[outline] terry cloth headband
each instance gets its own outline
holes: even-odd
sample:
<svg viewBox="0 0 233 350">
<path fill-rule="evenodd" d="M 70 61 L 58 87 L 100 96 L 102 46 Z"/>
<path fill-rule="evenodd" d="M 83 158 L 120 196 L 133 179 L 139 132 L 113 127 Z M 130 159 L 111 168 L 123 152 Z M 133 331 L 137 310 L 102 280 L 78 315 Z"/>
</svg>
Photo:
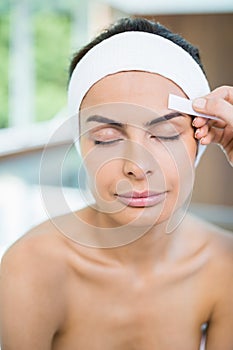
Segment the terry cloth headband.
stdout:
<svg viewBox="0 0 233 350">
<path fill-rule="evenodd" d="M 78 113 L 82 100 L 90 88 L 101 79 L 107 76 L 118 72 L 135 70 L 156 73 L 167 78 L 177 84 L 191 100 L 204 95 L 210 92 L 209 84 L 201 68 L 188 52 L 170 40 L 152 33 L 135 31 L 129 31 L 114 35 L 104 40 L 89 50 L 76 66 L 73 72 L 69 83 L 68 92 L 68 107 L 70 115 L 74 115 Z M 196 165 L 205 149 L 205 146 L 199 144 Z"/>
</svg>

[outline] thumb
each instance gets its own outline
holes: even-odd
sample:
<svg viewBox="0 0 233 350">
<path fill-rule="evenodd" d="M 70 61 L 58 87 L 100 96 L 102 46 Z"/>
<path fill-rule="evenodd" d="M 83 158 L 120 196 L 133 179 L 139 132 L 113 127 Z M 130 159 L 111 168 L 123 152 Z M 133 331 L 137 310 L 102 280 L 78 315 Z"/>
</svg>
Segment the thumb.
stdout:
<svg viewBox="0 0 233 350">
<path fill-rule="evenodd" d="M 215 116 L 220 118 L 227 124 L 232 127 L 233 127 L 233 107 L 230 103 L 225 100 L 221 98 L 217 98 L 215 97 L 211 98 L 205 97 L 207 98 L 201 97 L 203 98 L 198 98 L 194 100 L 192 105 L 194 109 L 205 114 L 207 114 Z"/>
</svg>

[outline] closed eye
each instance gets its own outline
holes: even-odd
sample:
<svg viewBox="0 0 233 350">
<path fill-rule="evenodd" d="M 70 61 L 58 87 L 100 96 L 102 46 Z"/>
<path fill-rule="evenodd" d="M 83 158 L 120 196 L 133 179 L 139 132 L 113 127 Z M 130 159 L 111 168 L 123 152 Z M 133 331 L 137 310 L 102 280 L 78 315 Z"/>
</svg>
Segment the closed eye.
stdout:
<svg viewBox="0 0 233 350">
<path fill-rule="evenodd" d="M 180 138 L 180 134 L 175 134 L 177 135 L 166 136 L 154 135 L 150 135 L 150 138 L 153 139 L 157 139 L 161 140 L 168 141 L 178 140 Z"/>
<path fill-rule="evenodd" d="M 115 139 L 117 140 L 102 141 L 98 140 L 94 140 L 94 145 L 110 145 L 123 140 L 124 139 Z"/>
<path fill-rule="evenodd" d="M 118 127 L 114 127 L 104 126 L 105 127 L 98 128 L 93 130 L 90 134 L 90 139 L 93 141 L 94 145 L 110 145 L 118 142 L 122 140 L 123 140 L 122 130 L 119 130 Z"/>
</svg>

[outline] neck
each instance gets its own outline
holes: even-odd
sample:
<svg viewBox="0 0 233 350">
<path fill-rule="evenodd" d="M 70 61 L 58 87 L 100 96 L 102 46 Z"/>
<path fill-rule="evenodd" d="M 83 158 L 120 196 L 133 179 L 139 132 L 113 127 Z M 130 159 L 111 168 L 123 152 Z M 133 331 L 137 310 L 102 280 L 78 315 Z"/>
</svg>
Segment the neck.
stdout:
<svg viewBox="0 0 233 350">
<path fill-rule="evenodd" d="M 158 262 L 176 259 L 180 253 L 181 249 L 178 243 L 180 235 L 184 228 L 184 212 L 181 210 L 167 220 L 148 228 L 149 227 L 133 227 L 127 226 L 124 230 L 124 227 L 114 227 L 114 229 L 106 229 L 106 235 L 101 238 L 112 240 L 105 245 L 106 248 L 100 252 L 109 258 L 119 262 L 119 264 L 126 265 L 142 269 L 154 265 L 156 260 Z M 99 217 L 99 223 L 102 221 Z"/>
</svg>

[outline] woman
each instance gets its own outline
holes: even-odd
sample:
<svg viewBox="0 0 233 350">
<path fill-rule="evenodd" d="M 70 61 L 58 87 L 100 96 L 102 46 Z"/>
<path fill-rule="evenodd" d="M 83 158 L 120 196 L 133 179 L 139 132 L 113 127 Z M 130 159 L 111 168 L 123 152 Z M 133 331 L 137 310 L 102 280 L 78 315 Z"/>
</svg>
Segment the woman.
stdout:
<svg viewBox="0 0 233 350">
<path fill-rule="evenodd" d="M 202 145 L 215 141 L 220 142 L 232 162 L 232 88 L 223 88 L 210 93 L 197 50 L 183 39 L 160 25 L 143 19 L 122 19 L 99 36 L 76 55 L 71 65 L 71 77 L 69 87 L 69 102 L 71 113 L 76 115 L 80 150 L 88 178 L 88 184 L 96 202 L 73 215 L 69 214 L 44 223 L 27 234 L 10 248 L 3 258 L 1 274 L 1 318 L 2 350 L 21 349 L 28 350 L 93 349 L 173 349 L 196 350 L 200 347 L 203 325 L 207 326 L 206 349 L 211 350 L 219 349 L 230 350 L 233 346 L 233 306 L 232 302 L 233 282 L 232 276 L 233 240 L 231 234 L 187 214 L 187 207 L 193 187 L 196 160 L 203 150 Z M 205 106 L 199 99 L 192 106 L 210 117 L 194 119 L 189 115 L 168 108 L 168 94 L 192 100 L 204 95 Z M 217 115 L 226 123 L 210 119 L 211 115 Z M 214 124 L 223 127 L 221 130 L 214 128 Z"/>
</svg>

